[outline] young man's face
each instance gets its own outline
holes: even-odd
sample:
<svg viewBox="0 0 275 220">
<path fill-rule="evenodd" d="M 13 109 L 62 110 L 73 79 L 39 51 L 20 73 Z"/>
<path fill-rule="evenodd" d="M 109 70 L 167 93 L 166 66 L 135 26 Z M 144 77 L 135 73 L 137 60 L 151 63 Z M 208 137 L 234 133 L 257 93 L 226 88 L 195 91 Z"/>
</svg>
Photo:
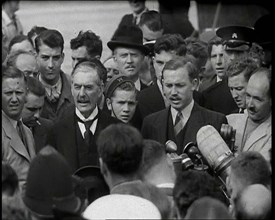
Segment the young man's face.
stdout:
<svg viewBox="0 0 275 220">
<path fill-rule="evenodd" d="M 37 61 L 39 66 L 39 70 L 41 74 L 42 79 L 49 84 L 55 84 L 58 80 L 60 76 L 61 66 L 64 60 L 64 53 L 62 53 L 61 48 L 51 48 L 46 45 L 42 43 L 43 44 L 39 46 L 39 51 L 37 57 Z"/>
</svg>

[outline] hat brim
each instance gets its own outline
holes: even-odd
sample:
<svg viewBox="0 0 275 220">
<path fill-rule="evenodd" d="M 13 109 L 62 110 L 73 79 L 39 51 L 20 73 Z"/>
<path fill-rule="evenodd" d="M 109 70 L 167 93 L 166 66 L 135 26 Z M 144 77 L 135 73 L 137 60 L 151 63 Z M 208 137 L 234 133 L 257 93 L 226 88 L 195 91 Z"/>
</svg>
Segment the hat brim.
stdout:
<svg viewBox="0 0 275 220">
<path fill-rule="evenodd" d="M 243 45 L 236 47 L 229 47 L 227 44 L 225 47 L 226 52 L 227 51 L 247 51 L 251 48 L 247 45 Z"/>
<path fill-rule="evenodd" d="M 39 200 L 25 196 L 24 195 L 23 200 L 27 208 L 38 216 L 43 217 L 52 217 L 54 216 L 53 211 L 53 207 L 57 208 L 57 209 L 75 213 L 79 211 L 81 207 L 81 202 L 79 198 L 73 195 L 69 197 L 61 200 L 59 199 L 47 200 Z"/>
<path fill-rule="evenodd" d="M 146 46 L 138 44 L 131 44 L 126 42 L 118 41 L 109 41 L 107 44 L 108 47 L 113 51 L 115 48 L 120 47 L 134 48 L 139 50 L 145 54 L 146 55 L 148 55 L 150 51 L 149 50 Z"/>
</svg>

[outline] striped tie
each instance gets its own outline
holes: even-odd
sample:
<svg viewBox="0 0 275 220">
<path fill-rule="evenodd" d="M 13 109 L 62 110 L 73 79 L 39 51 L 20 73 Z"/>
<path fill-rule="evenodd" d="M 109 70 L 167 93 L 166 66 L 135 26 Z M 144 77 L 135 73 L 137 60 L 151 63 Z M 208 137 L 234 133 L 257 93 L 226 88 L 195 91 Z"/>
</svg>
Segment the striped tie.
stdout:
<svg viewBox="0 0 275 220">
<path fill-rule="evenodd" d="M 180 131 L 182 130 L 184 126 L 183 121 L 183 117 L 181 112 L 178 112 L 176 118 L 175 122 L 174 131 L 175 136 L 177 136 Z"/>
</svg>

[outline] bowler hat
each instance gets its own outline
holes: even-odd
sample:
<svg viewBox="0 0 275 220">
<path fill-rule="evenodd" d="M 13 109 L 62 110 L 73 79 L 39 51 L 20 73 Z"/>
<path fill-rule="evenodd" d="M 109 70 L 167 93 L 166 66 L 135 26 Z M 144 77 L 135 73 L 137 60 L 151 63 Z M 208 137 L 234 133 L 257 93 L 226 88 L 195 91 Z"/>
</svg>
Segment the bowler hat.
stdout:
<svg viewBox="0 0 275 220">
<path fill-rule="evenodd" d="M 74 172 L 73 177 L 77 176 L 81 181 L 81 187 L 85 189 L 86 193 L 84 199 L 88 199 L 89 204 L 91 203 L 98 198 L 102 196 L 107 195 L 110 193 L 109 188 L 102 174 L 101 173 L 100 168 L 96 166 L 85 166 L 80 168 Z"/>
<path fill-rule="evenodd" d="M 112 51 L 117 47 L 122 47 L 133 48 L 137 49 L 141 51 L 142 51 L 146 56 L 149 52 L 148 48 L 143 45 L 143 35 L 141 29 L 135 26 L 132 26 L 124 25 L 120 27 L 119 27 L 114 34 L 114 35 L 111 40 L 111 41 L 108 42 L 107 45 Z"/>
<path fill-rule="evenodd" d="M 224 26 L 226 27 L 221 27 L 217 29 L 216 34 L 218 37 L 222 38 L 223 42 L 225 45 L 225 50 L 245 51 L 249 49 L 251 45 L 255 40 L 254 31 L 252 28 L 244 26 Z"/>
<path fill-rule="evenodd" d="M 135 88 L 134 82 L 127 77 L 122 75 L 115 75 L 117 76 L 113 76 L 110 81 L 108 81 L 105 87 L 104 92 L 106 98 L 110 98 L 117 87 L 118 87 L 122 84 L 126 82 L 130 82 Z"/>
<path fill-rule="evenodd" d="M 81 205 L 80 199 L 74 195 L 71 174 L 71 170 L 67 162 L 64 157 L 53 148 L 49 146 L 43 148 L 32 161 L 28 173 L 26 191 L 23 200 L 27 208 L 32 212 L 39 216 L 44 217 L 53 217 L 53 208 L 57 208 L 61 210 L 68 211 L 73 213 L 77 213 L 80 209 Z"/>
</svg>

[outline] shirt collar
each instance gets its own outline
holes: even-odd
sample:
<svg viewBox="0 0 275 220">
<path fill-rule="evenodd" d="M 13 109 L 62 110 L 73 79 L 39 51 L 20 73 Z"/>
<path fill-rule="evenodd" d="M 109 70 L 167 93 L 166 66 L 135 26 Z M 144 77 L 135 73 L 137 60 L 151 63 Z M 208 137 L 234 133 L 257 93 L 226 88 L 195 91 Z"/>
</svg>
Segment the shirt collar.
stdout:
<svg viewBox="0 0 275 220">
<path fill-rule="evenodd" d="M 158 188 L 174 188 L 174 183 L 164 183 L 156 185 Z"/>
<path fill-rule="evenodd" d="M 89 121 L 94 119 L 94 118 L 98 113 L 98 107 L 96 106 L 95 108 L 88 118 L 85 118 L 77 108 L 76 109 L 76 113 L 77 117 L 79 117 L 82 121 L 86 122 L 84 121 Z"/>
<path fill-rule="evenodd" d="M 139 24 L 140 19 L 142 14 L 147 11 L 148 11 L 148 9 L 146 6 L 145 9 L 140 13 L 139 14 L 133 13 L 133 16 L 137 18 L 136 23 L 137 24 Z"/>
<path fill-rule="evenodd" d="M 222 81 L 222 77 L 221 79 L 217 74 L 217 82 L 218 82 Z"/>
<path fill-rule="evenodd" d="M 191 114 L 191 112 L 193 108 L 194 104 L 194 100 L 192 98 L 192 100 L 189 105 L 188 105 L 181 111 L 183 118 L 184 124 L 186 123 L 189 118 Z M 176 118 L 178 111 L 179 110 L 177 110 L 172 107 L 171 106 L 171 111 L 173 122 L 174 125 Z"/>
<path fill-rule="evenodd" d="M 140 91 L 141 89 L 141 83 L 139 79 L 134 82 L 134 83 L 137 90 Z"/>
</svg>

